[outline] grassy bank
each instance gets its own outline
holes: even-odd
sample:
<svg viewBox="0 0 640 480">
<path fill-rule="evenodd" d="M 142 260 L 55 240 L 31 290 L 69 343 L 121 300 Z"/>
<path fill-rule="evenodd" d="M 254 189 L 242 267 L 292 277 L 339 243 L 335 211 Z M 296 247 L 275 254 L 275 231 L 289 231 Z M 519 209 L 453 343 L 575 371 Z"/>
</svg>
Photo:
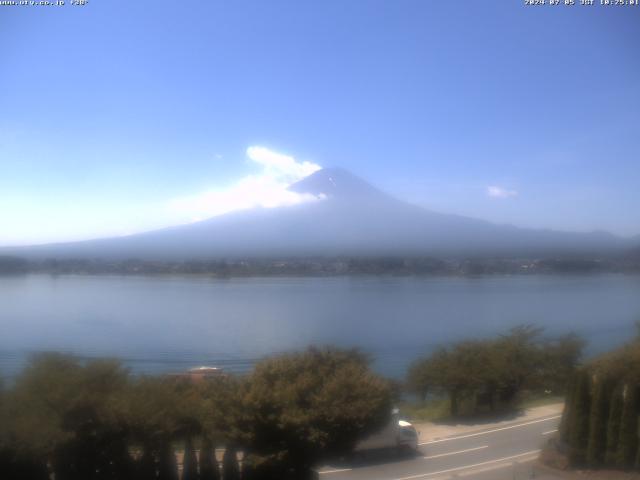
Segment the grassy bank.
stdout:
<svg viewBox="0 0 640 480">
<path fill-rule="evenodd" d="M 555 395 L 533 395 L 524 399 L 511 409 L 504 409 L 492 412 L 488 411 L 478 411 L 473 408 L 472 402 L 462 402 L 460 414 L 454 418 L 451 414 L 449 400 L 446 398 L 435 398 L 424 401 L 408 402 L 404 402 L 399 405 L 402 416 L 412 422 L 435 422 L 451 420 L 461 420 L 478 417 L 494 416 L 502 414 L 511 414 L 515 411 L 528 409 L 542 406 L 555 404 L 564 402 L 564 397 Z"/>
</svg>

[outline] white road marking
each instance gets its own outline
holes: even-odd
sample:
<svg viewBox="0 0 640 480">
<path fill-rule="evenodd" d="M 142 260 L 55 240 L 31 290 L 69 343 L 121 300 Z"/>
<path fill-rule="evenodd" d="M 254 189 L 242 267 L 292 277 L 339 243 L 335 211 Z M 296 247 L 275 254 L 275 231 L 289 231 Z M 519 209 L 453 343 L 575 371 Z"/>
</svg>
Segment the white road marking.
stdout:
<svg viewBox="0 0 640 480">
<path fill-rule="evenodd" d="M 511 456 L 483 462 L 475 464 L 458 467 L 453 468 L 439 471 L 397 478 L 393 480 L 408 480 L 427 477 L 457 471 L 469 469 L 494 463 L 504 462 L 504 461 L 526 456 L 531 455 L 538 454 L 541 450 L 534 450 Z"/>
<path fill-rule="evenodd" d="M 514 467 L 518 462 L 506 462 L 504 463 L 500 463 L 496 465 L 491 465 L 491 466 L 474 469 L 468 472 L 463 472 L 456 474 L 453 476 L 449 477 L 450 479 L 454 478 L 467 477 L 473 475 L 477 475 L 479 474 L 511 467 Z"/>
<path fill-rule="evenodd" d="M 520 460 L 514 462 L 510 462 L 500 463 L 496 465 L 474 469 L 467 472 L 463 472 L 455 475 L 455 477 L 467 477 L 471 475 L 478 475 L 476 474 L 512 467 L 516 465 L 522 465 L 528 462 L 535 460 L 538 456 L 536 455 L 530 457 L 526 457 Z M 453 476 L 449 478 L 454 478 Z"/>
<path fill-rule="evenodd" d="M 452 452 L 441 454 L 434 455 L 430 456 L 425 456 L 422 458 L 427 459 L 432 459 L 447 456 L 464 453 L 484 449 L 490 447 L 487 445 L 483 446 Z"/>
<path fill-rule="evenodd" d="M 562 417 L 560 415 L 555 416 L 514 425 L 470 434 L 447 438 L 443 439 L 435 440 L 417 444 L 420 445 L 426 445 L 456 440 L 473 437 L 492 433 L 511 429 L 523 427 L 529 425 L 543 422 L 558 419 Z"/>
<path fill-rule="evenodd" d="M 339 469 L 329 470 L 319 471 L 316 473 L 321 474 L 328 474 L 344 472 L 354 470 L 351 468 L 347 468 L 343 469 Z"/>
<path fill-rule="evenodd" d="M 558 429 L 554 429 L 554 430 L 547 431 L 542 433 L 542 435 L 548 435 L 554 433 L 558 431 Z"/>
</svg>

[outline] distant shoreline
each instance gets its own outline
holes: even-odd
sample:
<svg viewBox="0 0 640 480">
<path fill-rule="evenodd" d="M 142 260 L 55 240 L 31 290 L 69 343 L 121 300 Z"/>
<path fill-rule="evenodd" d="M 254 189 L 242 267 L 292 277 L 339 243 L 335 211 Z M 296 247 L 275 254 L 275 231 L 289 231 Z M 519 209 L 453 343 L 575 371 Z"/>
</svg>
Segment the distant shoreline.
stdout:
<svg viewBox="0 0 640 480">
<path fill-rule="evenodd" d="M 515 258 L 511 259 L 497 258 L 445 259 L 425 257 L 344 257 L 322 258 L 257 258 L 178 261 L 80 259 L 63 259 L 29 260 L 17 257 L 0 257 L 0 275 L 21 274 L 78 275 L 126 275 L 159 276 L 172 275 L 219 278 L 296 277 L 320 278 L 349 276 L 440 277 L 463 277 L 527 275 L 583 274 L 640 274 L 640 259 L 620 258 Z"/>
</svg>

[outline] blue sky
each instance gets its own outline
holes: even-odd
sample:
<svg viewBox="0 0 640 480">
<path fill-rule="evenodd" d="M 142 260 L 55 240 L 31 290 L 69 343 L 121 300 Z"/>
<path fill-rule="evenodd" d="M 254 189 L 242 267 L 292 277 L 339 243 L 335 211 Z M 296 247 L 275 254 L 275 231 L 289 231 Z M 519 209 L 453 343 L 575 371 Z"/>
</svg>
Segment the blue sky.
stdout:
<svg viewBox="0 0 640 480">
<path fill-rule="evenodd" d="M 622 235 L 640 235 L 640 53 L 640 7 L 562 6 L 525 7 L 521 1 L 446 2 L 442 1 L 222 1 L 188 2 L 92 0 L 85 7 L 0 7 L 0 245 L 37 243 L 124 234 L 188 221 L 253 205 L 272 206 L 296 202 L 281 192 L 287 184 L 320 166 L 342 166 L 394 195 L 432 209 L 529 227 L 587 231 L 601 228 Z"/>
</svg>

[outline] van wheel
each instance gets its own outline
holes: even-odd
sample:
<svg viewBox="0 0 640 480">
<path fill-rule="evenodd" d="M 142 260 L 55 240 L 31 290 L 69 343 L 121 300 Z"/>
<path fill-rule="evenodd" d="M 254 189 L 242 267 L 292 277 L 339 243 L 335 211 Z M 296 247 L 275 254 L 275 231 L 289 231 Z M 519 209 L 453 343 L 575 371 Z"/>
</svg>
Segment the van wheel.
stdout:
<svg viewBox="0 0 640 480">
<path fill-rule="evenodd" d="M 396 453 L 398 457 L 403 458 L 410 457 L 414 455 L 414 452 L 409 445 L 398 445 L 396 448 Z"/>
<path fill-rule="evenodd" d="M 353 452 L 351 456 L 351 462 L 354 464 L 359 465 L 365 463 L 366 458 L 363 452 L 359 451 L 355 452 Z"/>
</svg>

